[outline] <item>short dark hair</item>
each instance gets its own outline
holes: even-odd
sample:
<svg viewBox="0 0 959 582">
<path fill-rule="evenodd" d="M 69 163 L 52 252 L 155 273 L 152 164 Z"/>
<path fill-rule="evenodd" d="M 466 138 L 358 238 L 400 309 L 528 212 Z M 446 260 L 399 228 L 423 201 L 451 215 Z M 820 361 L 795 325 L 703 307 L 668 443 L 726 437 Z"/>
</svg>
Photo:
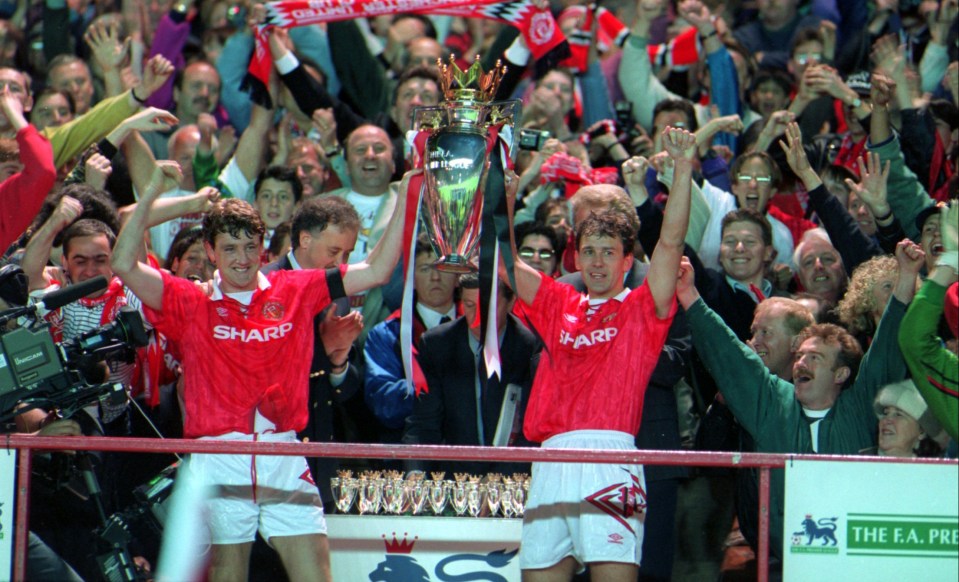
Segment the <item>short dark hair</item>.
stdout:
<svg viewBox="0 0 959 582">
<path fill-rule="evenodd" d="M 790 56 L 792 56 L 800 45 L 810 42 L 818 42 L 821 44 L 825 44 L 824 39 L 818 28 L 818 27 L 807 26 L 796 31 L 790 46 Z"/>
<path fill-rule="evenodd" d="M 854 182 L 859 183 L 859 177 L 848 168 L 834 163 L 825 165 L 820 172 L 820 176 L 824 179 L 829 177 L 845 185 L 845 180 L 849 179 Z"/>
<path fill-rule="evenodd" d="M 261 171 L 257 177 L 254 187 L 254 200 L 256 198 L 264 181 L 271 179 L 283 182 L 289 183 L 291 187 L 295 202 L 301 201 L 303 190 L 303 185 L 295 169 L 283 166 L 270 166 Z"/>
<path fill-rule="evenodd" d="M 338 196 L 323 196 L 308 198 L 296 209 L 292 217 L 291 226 L 291 243 L 293 250 L 300 247 L 300 234 L 305 231 L 324 230 L 332 224 L 347 229 L 360 230 L 360 218 L 352 204 Z"/>
<path fill-rule="evenodd" d="M 781 170 L 778 165 L 768 153 L 763 151 L 752 151 L 754 152 L 745 153 L 737 157 L 730 170 L 730 175 L 734 182 L 735 182 L 744 164 L 751 159 L 758 158 L 764 162 L 770 170 L 770 174 L 772 178 L 771 186 L 773 189 L 778 188 L 782 178 Z"/>
<path fill-rule="evenodd" d="M 793 89 L 793 81 L 785 72 L 779 69 L 761 68 L 757 74 L 753 78 L 750 88 L 750 93 L 757 91 L 759 85 L 770 81 L 776 83 L 782 90 L 784 94 L 788 97 Z"/>
<path fill-rule="evenodd" d="M 815 337 L 826 343 L 838 345 L 837 366 L 847 366 L 850 370 L 850 376 L 846 383 L 847 386 L 856 378 L 863 355 L 863 351 L 858 341 L 846 329 L 834 324 L 826 323 L 824 324 L 813 324 L 800 331 L 797 340 L 797 346 L 809 339 Z"/>
<path fill-rule="evenodd" d="M 479 289 L 480 285 L 479 277 L 479 273 L 467 273 L 460 276 L 458 282 L 458 287 L 461 289 Z M 505 299 L 510 300 L 515 296 L 515 293 L 506 280 L 500 278 L 498 281 L 498 289 Z"/>
<path fill-rule="evenodd" d="M 414 259 L 421 254 L 435 254 L 435 250 L 427 234 L 419 234 L 415 242 Z"/>
<path fill-rule="evenodd" d="M 685 99 L 668 99 L 658 102 L 653 111 L 652 119 L 654 120 L 660 113 L 667 112 L 678 112 L 686 115 L 688 127 L 684 128 L 688 131 L 693 132 L 698 131 L 698 124 L 695 110 L 691 102 Z"/>
<path fill-rule="evenodd" d="M 274 256 L 279 256 L 282 249 L 281 246 L 284 238 L 291 235 L 291 221 L 285 221 L 277 226 L 274 230 L 267 248 L 268 253 Z M 292 247 L 292 237 L 289 241 Z"/>
<path fill-rule="evenodd" d="M 202 228 L 199 224 L 189 227 L 180 229 L 174 237 L 170 245 L 165 263 L 164 268 L 168 270 L 172 270 L 173 263 L 177 260 L 182 259 L 191 246 L 197 242 L 202 240 Z"/>
<path fill-rule="evenodd" d="M 62 248 L 64 256 L 68 256 L 69 243 L 74 239 L 82 237 L 104 235 L 107 239 L 111 250 L 116 242 L 116 235 L 112 229 L 100 220 L 86 218 L 75 221 L 64 230 L 62 234 Z"/>
<path fill-rule="evenodd" d="M 524 222 L 515 226 L 515 237 L 518 245 L 521 246 L 523 241 L 527 236 L 534 235 L 542 236 L 548 239 L 553 251 L 558 254 L 559 248 L 559 240 L 555 230 L 544 223 L 540 222 Z"/>
<path fill-rule="evenodd" d="M 119 213 L 110 193 L 105 190 L 96 188 L 88 184 L 81 182 L 66 185 L 48 195 L 35 219 L 28 230 L 29 236 L 36 232 L 52 214 L 64 196 L 69 196 L 79 201 L 84 208 L 78 219 L 88 218 L 97 220 L 106 224 L 116 236 L 120 229 Z M 54 246 L 62 245 L 63 231 L 54 238 Z"/>
<path fill-rule="evenodd" d="M 404 70 L 398 79 L 392 93 L 391 105 L 395 105 L 397 101 L 401 88 L 408 82 L 414 79 L 423 79 L 432 81 L 436 84 L 438 92 L 440 89 L 440 80 L 438 72 L 434 69 L 430 67 L 419 65 Z"/>
<path fill-rule="evenodd" d="M 76 107 L 75 102 L 72 96 L 69 92 L 58 90 L 52 87 L 46 87 L 34 96 L 34 108 L 31 112 L 31 117 L 36 110 L 36 104 L 48 97 L 54 95 L 61 95 L 67 102 L 69 110 L 71 114 L 76 114 Z"/>
<path fill-rule="evenodd" d="M 554 208 L 559 207 L 563 209 L 564 213 L 567 217 L 567 223 L 572 222 L 569 218 L 570 207 L 569 202 L 566 198 L 549 198 L 537 207 L 534 214 L 534 221 L 542 223 L 546 223 L 548 215 Z"/>
<path fill-rule="evenodd" d="M 959 125 L 959 108 L 951 102 L 944 99 L 935 99 L 929 102 L 928 109 L 934 118 L 942 121 L 948 124 L 951 130 L 955 130 Z"/>
<path fill-rule="evenodd" d="M 579 250 L 583 238 L 591 236 L 607 237 L 620 240 L 622 244 L 624 255 L 632 255 L 636 240 L 636 233 L 629 221 L 622 213 L 614 211 L 606 211 L 599 213 L 593 212 L 577 227 L 576 236 L 576 249 Z"/>
<path fill-rule="evenodd" d="M 771 224 L 766 217 L 756 210 L 749 208 L 738 208 L 727 213 L 723 218 L 721 224 L 721 233 L 724 233 L 728 225 L 735 222 L 749 222 L 755 224 L 760 228 L 764 245 L 770 248 L 773 244 L 773 237 Z"/>
<path fill-rule="evenodd" d="M 245 201 L 231 198 L 218 201 L 205 215 L 202 224 L 204 240 L 214 247 L 216 236 L 222 233 L 238 238 L 242 233 L 252 237 L 258 235 L 262 238 L 265 234 L 266 228 L 261 218 L 253 206 Z"/>
</svg>

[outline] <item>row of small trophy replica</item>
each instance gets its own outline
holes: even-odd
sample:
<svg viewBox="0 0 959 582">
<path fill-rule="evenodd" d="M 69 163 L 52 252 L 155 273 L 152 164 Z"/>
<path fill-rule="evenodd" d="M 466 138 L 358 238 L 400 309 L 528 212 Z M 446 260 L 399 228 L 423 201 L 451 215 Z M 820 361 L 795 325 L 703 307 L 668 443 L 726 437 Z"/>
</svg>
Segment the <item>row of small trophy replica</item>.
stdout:
<svg viewBox="0 0 959 582">
<path fill-rule="evenodd" d="M 438 516 L 447 515 L 479 517 L 523 517 L 529 486 L 529 475 L 518 473 L 508 477 L 495 473 L 488 474 L 485 478 L 464 473 L 454 473 L 455 480 L 444 479 L 445 472 L 431 472 L 432 479 L 426 479 L 424 473 L 412 472 L 405 477 L 402 471 L 365 471 L 355 478 L 350 471 L 338 471 L 338 477 L 331 478 L 331 487 L 338 511 L 344 514 L 350 513 L 355 503 L 358 514 L 425 515 L 429 513 Z"/>
</svg>

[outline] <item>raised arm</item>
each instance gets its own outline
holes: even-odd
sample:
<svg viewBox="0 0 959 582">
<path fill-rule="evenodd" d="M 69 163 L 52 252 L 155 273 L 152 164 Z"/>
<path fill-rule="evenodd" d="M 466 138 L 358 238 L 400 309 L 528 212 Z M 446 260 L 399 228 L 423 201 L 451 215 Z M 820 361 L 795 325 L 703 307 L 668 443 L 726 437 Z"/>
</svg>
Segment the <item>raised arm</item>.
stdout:
<svg viewBox="0 0 959 582">
<path fill-rule="evenodd" d="M 507 211 L 510 240 L 510 249 L 513 259 L 513 271 L 516 287 L 515 291 L 518 297 L 527 304 L 532 304 L 540 286 L 542 274 L 528 265 L 519 258 L 514 226 L 516 194 L 520 179 L 511 171 L 507 171 L 506 178 Z M 501 253 L 506 251 L 501 248 Z"/>
<path fill-rule="evenodd" d="M 33 234 L 26 246 L 21 266 L 28 279 L 29 290 L 45 289 L 52 281 L 46 277 L 45 269 L 50 259 L 53 243 L 57 235 L 82 214 L 83 206 L 79 201 L 69 196 L 63 196 L 56 207 L 48 218 Z"/>
<path fill-rule="evenodd" d="M 16 132 L 16 139 L 19 149 L 19 159 L 24 169 L 7 178 L 0 186 L 0 248 L 5 248 L 23 232 L 40 209 L 45 198 L 56 180 L 56 174 L 51 146 L 24 117 L 22 103 L 19 98 L 12 96 L 8 85 L 0 93 L 0 115 L 5 116 L 10 125 Z"/>
<path fill-rule="evenodd" d="M 407 201 L 409 194 L 410 182 L 413 176 L 421 174 L 423 170 L 409 170 L 404 176 L 399 188 L 398 197 L 392 216 L 383 235 L 364 262 L 349 265 L 343 280 L 346 295 L 352 295 L 387 283 L 400 257 L 404 244 L 403 235 Z"/>
<path fill-rule="evenodd" d="M 655 302 L 658 317 L 663 318 L 669 314 L 676 291 L 677 274 L 680 266 L 689 219 L 692 164 L 696 156 L 695 136 L 687 131 L 675 128 L 668 128 L 664 133 L 663 145 L 674 162 L 674 177 L 664 215 L 663 224 L 659 240 L 650 262 L 649 275 L 646 279 Z"/>
<path fill-rule="evenodd" d="M 113 252 L 111 264 L 113 271 L 141 300 L 143 304 L 155 310 L 162 309 L 163 283 L 160 271 L 144 263 L 139 262 L 138 258 L 147 226 L 152 204 L 161 193 L 175 187 L 183 177 L 178 163 L 167 161 L 161 161 L 154 167 L 150 179 L 140 193 L 140 201 L 130 218 L 120 231 Z"/>
<path fill-rule="evenodd" d="M 942 243 L 946 250 L 937 260 L 936 265 L 909 307 L 899 329 L 899 346 L 918 389 L 941 424 L 954 439 L 959 438 L 959 362 L 956 355 L 944 346 L 938 335 L 938 328 L 944 307 L 945 297 L 950 286 L 956 283 L 959 270 L 959 204 L 953 202 L 949 210 L 942 213 Z"/>
<path fill-rule="evenodd" d="M 827 192 L 820 177 L 811 166 L 806 155 L 799 126 L 796 122 L 789 122 L 786 131 L 788 146 L 780 141 L 780 145 L 786 155 L 787 162 L 795 174 L 803 183 L 809 195 L 810 205 L 818 214 L 823 225 L 842 257 L 847 273 L 851 274 L 856 266 L 875 256 L 881 255 L 882 251 L 875 242 L 864 234 L 848 211 L 837 199 Z M 873 155 L 872 161 L 875 165 L 869 167 L 874 170 L 878 169 L 878 156 Z M 865 166 L 860 158 L 860 166 L 865 170 Z"/>
</svg>

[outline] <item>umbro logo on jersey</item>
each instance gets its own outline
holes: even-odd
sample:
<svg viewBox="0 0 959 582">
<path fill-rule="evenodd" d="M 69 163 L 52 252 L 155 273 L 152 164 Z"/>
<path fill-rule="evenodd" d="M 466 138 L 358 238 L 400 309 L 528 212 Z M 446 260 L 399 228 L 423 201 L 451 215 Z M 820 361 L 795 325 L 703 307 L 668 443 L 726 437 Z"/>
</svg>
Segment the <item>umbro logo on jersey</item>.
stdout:
<svg viewBox="0 0 959 582">
<path fill-rule="evenodd" d="M 624 537 L 617 533 L 613 533 L 608 535 L 608 542 L 614 544 L 622 545 L 623 543 Z"/>
<path fill-rule="evenodd" d="M 578 318 L 572 314 L 564 313 L 563 315 L 566 320 L 570 323 L 574 324 L 578 322 Z"/>
<path fill-rule="evenodd" d="M 279 326 L 271 327 L 260 329 L 238 329 L 230 326 L 222 325 L 213 327 L 213 334 L 215 339 L 224 340 L 238 340 L 245 343 L 254 342 L 266 342 L 284 337 L 293 327 L 293 323 L 285 323 Z"/>
<path fill-rule="evenodd" d="M 224 318 L 224 319 L 228 317 L 228 311 L 224 308 L 220 307 L 216 307 L 216 311 L 219 317 Z"/>
</svg>

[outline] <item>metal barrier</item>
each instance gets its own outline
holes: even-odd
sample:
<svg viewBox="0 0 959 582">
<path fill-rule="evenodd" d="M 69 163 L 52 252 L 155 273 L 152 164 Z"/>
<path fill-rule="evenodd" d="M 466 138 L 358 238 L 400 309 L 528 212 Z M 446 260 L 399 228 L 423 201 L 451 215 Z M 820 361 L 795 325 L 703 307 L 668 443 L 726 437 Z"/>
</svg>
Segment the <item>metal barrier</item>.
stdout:
<svg viewBox="0 0 959 582">
<path fill-rule="evenodd" d="M 415 459 L 465 461 L 544 462 L 575 462 L 741 468 L 756 468 L 760 469 L 759 492 L 759 549 L 757 557 L 758 581 L 768 581 L 769 549 L 769 505 L 770 469 L 784 468 L 787 462 L 792 460 L 914 464 L 935 464 L 959 466 L 959 461 L 947 459 L 912 459 L 871 456 L 817 455 L 680 451 L 561 449 L 428 445 L 391 445 L 348 443 L 282 443 L 176 439 L 85 437 L 37 437 L 28 435 L 8 434 L 3 436 L 5 449 L 21 449 L 20 464 L 18 468 L 13 580 L 25 580 L 28 527 L 28 506 L 32 450 L 83 450 L 158 453 L 214 453 L 401 460 Z"/>
</svg>

